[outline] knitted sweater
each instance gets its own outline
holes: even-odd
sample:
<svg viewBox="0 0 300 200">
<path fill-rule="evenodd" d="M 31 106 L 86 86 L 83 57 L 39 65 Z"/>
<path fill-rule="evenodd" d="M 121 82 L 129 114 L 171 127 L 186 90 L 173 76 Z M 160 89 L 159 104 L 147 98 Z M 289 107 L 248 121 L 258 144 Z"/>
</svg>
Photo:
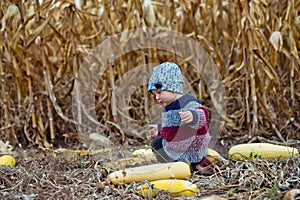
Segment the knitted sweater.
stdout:
<svg viewBox="0 0 300 200">
<path fill-rule="evenodd" d="M 159 134 L 163 139 L 162 144 L 165 151 L 168 156 L 174 160 L 181 161 L 187 161 L 192 163 L 196 163 L 201 161 L 203 157 L 207 155 L 208 151 L 208 146 L 210 139 L 210 137 L 207 124 L 209 115 L 208 110 L 201 105 L 197 98 L 188 94 L 186 94 L 181 97 L 166 107 L 162 115 L 162 123 L 161 128 Z M 193 121 L 187 124 L 183 124 L 179 115 L 178 112 L 183 112 L 186 111 L 191 111 L 193 115 Z"/>
</svg>

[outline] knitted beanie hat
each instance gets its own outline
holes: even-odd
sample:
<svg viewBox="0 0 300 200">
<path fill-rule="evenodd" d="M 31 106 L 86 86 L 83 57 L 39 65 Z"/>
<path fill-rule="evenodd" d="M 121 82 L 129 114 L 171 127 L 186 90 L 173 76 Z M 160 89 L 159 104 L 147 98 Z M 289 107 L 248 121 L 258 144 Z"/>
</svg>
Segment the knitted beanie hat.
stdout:
<svg viewBox="0 0 300 200">
<path fill-rule="evenodd" d="M 180 93 L 183 94 L 183 77 L 180 69 L 175 63 L 169 62 L 165 62 L 161 64 L 155 67 L 154 67 L 152 76 L 150 78 L 148 84 L 148 91 L 157 90 L 155 89 L 164 90 Z"/>
</svg>

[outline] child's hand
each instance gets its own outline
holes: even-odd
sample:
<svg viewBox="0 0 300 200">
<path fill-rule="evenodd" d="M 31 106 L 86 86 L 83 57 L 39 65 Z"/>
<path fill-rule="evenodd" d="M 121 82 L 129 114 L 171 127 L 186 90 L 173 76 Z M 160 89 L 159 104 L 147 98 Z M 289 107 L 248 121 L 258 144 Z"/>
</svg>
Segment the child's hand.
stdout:
<svg viewBox="0 0 300 200">
<path fill-rule="evenodd" d="M 158 136 L 158 126 L 156 125 L 149 125 L 149 131 L 151 138 L 153 138 L 157 136 Z"/>
<path fill-rule="evenodd" d="M 184 112 L 178 112 L 181 118 L 181 121 L 184 123 L 189 123 L 193 121 L 193 116 L 192 112 L 188 111 Z"/>
</svg>

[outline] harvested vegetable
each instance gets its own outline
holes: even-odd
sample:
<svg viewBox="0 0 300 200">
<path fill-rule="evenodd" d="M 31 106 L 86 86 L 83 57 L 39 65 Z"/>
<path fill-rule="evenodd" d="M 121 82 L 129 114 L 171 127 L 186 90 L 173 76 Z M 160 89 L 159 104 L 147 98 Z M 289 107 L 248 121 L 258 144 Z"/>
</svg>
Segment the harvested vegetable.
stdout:
<svg viewBox="0 0 300 200">
<path fill-rule="evenodd" d="M 14 157 L 10 155 L 4 155 L 0 157 L 0 166 L 7 166 L 14 167 L 16 163 L 16 161 Z"/>
<path fill-rule="evenodd" d="M 229 157 L 234 160 L 249 159 L 257 157 L 261 158 L 270 159 L 284 159 L 292 157 L 296 157 L 299 153 L 297 149 L 292 147 L 282 146 L 284 145 L 278 145 L 267 143 L 251 143 L 249 144 L 242 144 L 236 145 L 230 148 L 229 153 Z"/>
<path fill-rule="evenodd" d="M 142 166 L 129 168 L 125 168 L 124 170 L 115 171 L 108 175 L 108 179 L 114 184 L 123 184 L 127 183 L 144 181 L 145 180 L 150 181 L 166 179 L 186 179 L 190 177 L 191 176 L 191 172 L 190 167 L 187 163 L 183 162 L 174 162 L 170 163 L 163 163 L 153 164 Z"/>
<path fill-rule="evenodd" d="M 159 191 L 169 191 L 172 197 L 192 196 L 196 195 L 199 191 L 198 187 L 194 184 L 191 182 L 187 180 L 169 179 L 164 179 L 166 180 L 161 180 L 153 181 L 149 183 L 146 183 L 137 187 L 137 191 L 138 195 L 146 197 L 155 197 Z"/>
</svg>

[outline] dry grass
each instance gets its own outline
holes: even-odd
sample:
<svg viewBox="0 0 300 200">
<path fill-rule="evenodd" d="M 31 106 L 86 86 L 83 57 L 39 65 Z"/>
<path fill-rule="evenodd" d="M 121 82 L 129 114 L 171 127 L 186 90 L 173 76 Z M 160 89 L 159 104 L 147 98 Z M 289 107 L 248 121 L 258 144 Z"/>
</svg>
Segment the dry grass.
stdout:
<svg viewBox="0 0 300 200">
<path fill-rule="evenodd" d="M 109 168 L 103 168 L 100 161 L 88 155 L 84 155 L 50 152 L 32 150 L 26 151 L 22 151 L 23 156 L 16 157 L 18 165 L 14 168 L 4 167 L 0 167 L 0 197 L 3 199 L 153 199 L 149 198 L 139 197 L 136 192 L 136 188 L 144 182 L 132 182 L 131 184 L 115 186 L 107 181 L 107 175 L 113 170 Z M 299 167 L 300 163 L 300 157 L 284 160 L 277 160 L 269 161 L 257 159 L 245 162 L 240 161 L 226 160 L 218 164 L 217 173 L 210 176 L 203 176 L 194 174 L 189 180 L 197 185 L 199 189 L 199 194 L 191 199 L 199 199 L 210 196 L 216 195 L 225 199 L 263 199 L 282 200 L 287 193 L 294 191 L 291 189 L 300 187 L 300 171 Z M 173 199 L 168 192 L 161 192 L 156 199 Z M 286 200 L 299 199 L 299 193 L 296 193 Z"/>
</svg>

